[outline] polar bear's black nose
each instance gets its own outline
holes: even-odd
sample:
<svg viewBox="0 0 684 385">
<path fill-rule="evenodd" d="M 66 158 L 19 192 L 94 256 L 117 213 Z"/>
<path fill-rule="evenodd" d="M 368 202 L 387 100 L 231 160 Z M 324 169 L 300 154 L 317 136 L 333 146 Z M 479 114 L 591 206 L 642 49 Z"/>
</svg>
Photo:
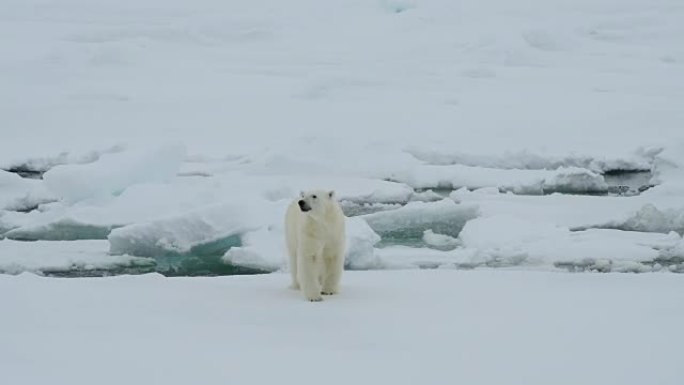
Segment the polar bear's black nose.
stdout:
<svg viewBox="0 0 684 385">
<path fill-rule="evenodd" d="M 301 211 L 303 212 L 307 212 L 311 210 L 311 207 L 303 200 L 299 200 L 298 203 L 299 206 Z"/>
</svg>

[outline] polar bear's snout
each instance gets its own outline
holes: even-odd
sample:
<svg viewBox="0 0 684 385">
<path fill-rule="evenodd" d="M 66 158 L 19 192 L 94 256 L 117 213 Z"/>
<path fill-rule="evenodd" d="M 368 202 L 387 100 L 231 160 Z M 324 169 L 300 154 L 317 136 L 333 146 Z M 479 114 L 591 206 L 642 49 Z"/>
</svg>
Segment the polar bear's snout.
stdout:
<svg viewBox="0 0 684 385">
<path fill-rule="evenodd" d="M 299 200 L 298 203 L 299 207 L 302 212 L 307 212 L 311 210 L 311 206 L 304 200 Z"/>
</svg>

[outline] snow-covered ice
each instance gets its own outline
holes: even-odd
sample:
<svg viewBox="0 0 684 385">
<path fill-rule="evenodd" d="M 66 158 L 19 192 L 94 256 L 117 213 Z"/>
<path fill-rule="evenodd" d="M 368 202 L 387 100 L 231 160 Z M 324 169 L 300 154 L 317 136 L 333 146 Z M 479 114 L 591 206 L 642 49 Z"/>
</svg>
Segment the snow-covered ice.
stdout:
<svg viewBox="0 0 684 385">
<path fill-rule="evenodd" d="M 100 240 L 78 241 L 64 241 L 54 242 L 48 241 L 22 242 L 5 239 L 0 241 L 0 273 L 14 274 L 26 271 L 56 275 L 75 275 L 79 276 L 142 271 L 153 271 L 155 263 L 153 259 L 147 258 L 134 257 L 126 255 L 108 255 L 109 244 L 105 241 Z"/>
<path fill-rule="evenodd" d="M 477 217 L 477 205 L 460 205 L 449 199 L 444 199 L 436 202 L 411 202 L 399 209 L 374 213 L 363 216 L 372 229 L 388 240 L 395 239 L 422 239 L 425 230 L 430 230 L 456 237 L 467 221 Z"/>
<path fill-rule="evenodd" d="M 451 236 L 444 234 L 435 233 L 432 229 L 426 229 L 423 234 L 423 241 L 428 245 L 437 248 L 444 248 L 449 249 L 454 248 L 460 245 L 459 240 Z"/>
<path fill-rule="evenodd" d="M 105 154 L 95 162 L 84 164 L 59 165 L 52 168 L 43 175 L 44 182 L 48 189 L 56 196 L 68 202 L 75 202 L 120 194 L 128 187 L 142 183 L 151 183 L 168 180 L 174 177 L 185 155 L 183 147 L 177 146 L 169 146 L 151 150 L 147 148 L 143 150 L 127 151 L 123 153 Z"/>
<path fill-rule="evenodd" d="M 592 229 L 572 232 L 565 228 L 541 222 L 533 222 L 518 218 L 493 216 L 475 219 L 467 223 L 460 236 L 465 247 L 477 251 L 471 262 L 507 265 L 533 264 L 544 265 L 567 266 L 574 269 L 579 267 L 601 271 L 650 271 L 652 267 L 638 262 L 654 261 L 663 249 L 673 249 L 683 238 L 675 232 L 667 234 L 623 231 L 610 229 Z"/>
<path fill-rule="evenodd" d="M 0 170 L 0 210 L 19 211 L 30 211 L 42 203 L 46 203 L 55 200 L 55 196 L 50 193 L 40 181 L 32 179 L 21 178 L 19 175 Z"/>
<path fill-rule="evenodd" d="M 522 194 L 539 194 L 556 192 L 573 193 L 605 193 L 609 187 L 602 176 L 589 170 L 580 168 L 566 168 L 562 167 L 555 170 L 539 170 L 497 169 L 459 165 L 423 165 L 414 169 L 397 172 L 392 178 L 418 188 L 427 188 L 436 187 L 458 189 L 463 187 L 476 188 L 495 187 L 505 191 L 511 191 Z"/>
<path fill-rule="evenodd" d="M 161 384 L 218 383 L 263 384 L 297 381 L 303 383 L 355 384 L 359 383 L 432 384 L 461 383 L 526 385 L 559 384 L 633 385 L 650 384 L 675 385 L 681 383 L 680 354 L 684 339 L 681 326 L 684 322 L 684 282 L 678 274 L 602 275 L 530 272 L 425 270 L 421 271 L 346 272 L 342 293 L 315 305 L 302 300 L 299 294 L 287 288 L 288 274 L 202 278 L 166 278 L 156 275 L 74 279 L 43 278 L 27 274 L 0 277 L 0 301 L 3 309 L 0 333 L 0 371 L 6 384 L 86 384 L 157 383 Z"/>
</svg>

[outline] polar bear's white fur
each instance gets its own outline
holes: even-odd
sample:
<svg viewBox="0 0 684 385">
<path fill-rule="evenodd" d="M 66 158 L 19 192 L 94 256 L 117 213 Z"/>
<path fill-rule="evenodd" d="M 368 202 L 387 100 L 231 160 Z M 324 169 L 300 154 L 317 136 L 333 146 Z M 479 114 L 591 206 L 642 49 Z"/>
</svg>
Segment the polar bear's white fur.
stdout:
<svg viewBox="0 0 684 385">
<path fill-rule="evenodd" d="M 329 295 L 338 293 L 344 263 L 344 259 L 346 235 L 344 215 L 332 191 L 315 190 L 301 193 L 300 197 L 292 202 L 288 207 L 285 220 L 285 230 L 287 247 L 289 255 L 289 266 L 292 278 L 292 288 L 301 290 L 307 300 L 314 301 L 322 301 L 322 294 Z"/>
</svg>

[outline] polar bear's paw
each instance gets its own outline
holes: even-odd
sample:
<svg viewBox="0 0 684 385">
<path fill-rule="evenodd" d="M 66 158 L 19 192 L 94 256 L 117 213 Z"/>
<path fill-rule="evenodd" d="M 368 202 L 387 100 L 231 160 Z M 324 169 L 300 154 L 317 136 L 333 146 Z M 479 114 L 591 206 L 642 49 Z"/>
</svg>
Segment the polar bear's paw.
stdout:
<svg viewBox="0 0 684 385">
<path fill-rule="evenodd" d="M 315 296 L 307 297 L 307 299 L 311 302 L 319 302 L 323 301 L 323 300 L 322 296 L 318 295 L 320 296 Z"/>
<path fill-rule="evenodd" d="M 336 290 L 331 289 L 327 290 L 324 289 L 321 293 L 323 295 L 329 296 L 330 295 L 334 295 L 338 293 L 338 291 Z"/>
</svg>

